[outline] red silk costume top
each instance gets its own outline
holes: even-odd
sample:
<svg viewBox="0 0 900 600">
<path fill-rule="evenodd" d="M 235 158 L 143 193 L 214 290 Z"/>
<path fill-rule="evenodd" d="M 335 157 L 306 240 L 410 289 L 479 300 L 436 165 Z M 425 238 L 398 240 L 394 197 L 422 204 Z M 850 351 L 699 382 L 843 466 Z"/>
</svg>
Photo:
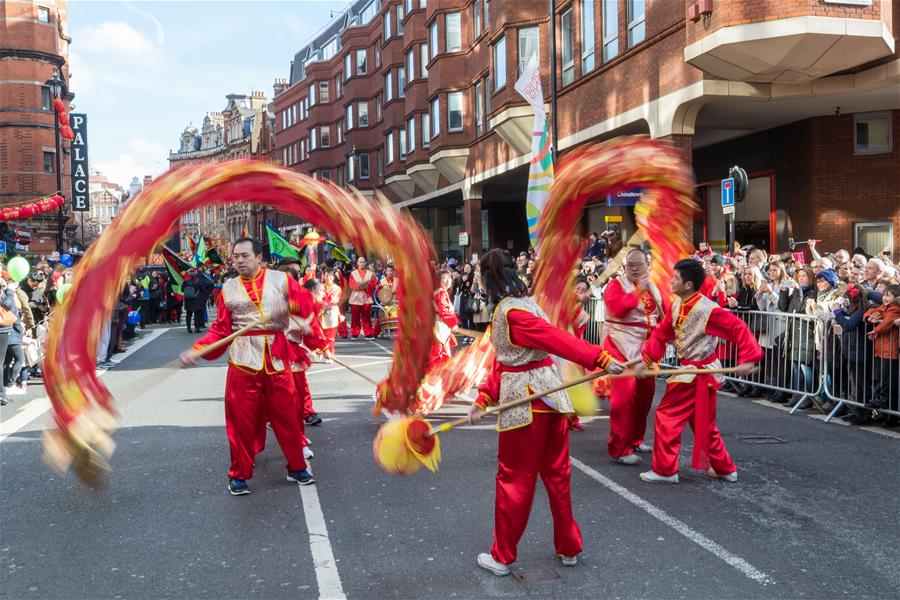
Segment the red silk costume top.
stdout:
<svg viewBox="0 0 900 600">
<path fill-rule="evenodd" d="M 605 321 L 608 333 L 604 343 L 605 347 L 610 350 L 616 349 L 620 356 L 626 360 L 634 359 L 639 355 L 641 346 L 651 332 L 668 309 L 665 301 L 654 286 L 646 290 L 642 290 L 625 277 L 611 280 L 605 289 L 603 298 L 606 311 Z"/>
</svg>

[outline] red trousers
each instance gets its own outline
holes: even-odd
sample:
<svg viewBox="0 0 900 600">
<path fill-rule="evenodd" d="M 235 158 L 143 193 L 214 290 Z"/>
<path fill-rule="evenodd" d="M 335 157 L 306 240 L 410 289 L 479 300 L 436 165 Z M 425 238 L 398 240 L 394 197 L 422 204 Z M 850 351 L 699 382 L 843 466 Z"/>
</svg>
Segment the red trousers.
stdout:
<svg viewBox="0 0 900 600">
<path fill-rule="evenodd" d="M 610 434 L 608 442 L 608 454 L 615 458 L 634 453 L 634 447 L 643 443 L 647 420 L 655 392 L 655 378 L 633 378 L 611 379 L 610 406 Z M 621 353 L 611 342 L 603 346 L 620 362 L 627 361 Z"/>
<path fill-rule="evenodd" d="M 334 328 L 323 328 L 323 332 L 327 343 L 324 349 L 330 351 L 334 354 L 335 348 L 335 342 L 339 328 L 338 326 Z M 346 328 L 346 325 L 343 326 Z"/>
<path fill-rule="evenodd" d="M 652 468 L 659 475 L 670 476 L 678 473 L 678 459 L 681 442 L 681 432 L 687 423 L 694 429 L 695 398 L 698 392 L 696 383 L 670 383 L 655 413 L 655 431 Z M 715 424 L 715 396 L 713 392 L 709 408 L 709 420 L 710 424 L 708 454 L 709 463 L 718 474 L 727 474 L 736 471 L 736 467 L 726 449 L 720 433 Z"/>
<path fill-rule="evenodd" d="M 229 441 L 231 459 L 230 478 L 246 480 L 252 478 L 255 456 L 262 448 L 265 439 L 267 419 L 272 425 L 274 434 L 287 460 L 287 468 L 292 471 L 307 469 L 302 453 L 303 431 L 297 419 L 298 410 L 296 393 L 293 379 L 289 370 L 268 374 L 263 369 L 255 375 L 229 365 L 226 382 L 225 397 L 225 412 L 226 430 Z"/>
<path fill-rule="evenodd" d="M 574 557 L 582 552 L 582 536 L 572 512 L 570 485 L 571 470 L 569 456 L 568 419 L 563 413 L 534 413 L 534 420 L 530 426 L 501 432 L 499 436 L 496 488 L 494 543 L 490 553 L 494 559 L 505 564 L 513 564 L 517 557 L 517 544 L 525 530 L 531 509 L 537 477 L 539 473 L 548 495 L 554 524 L 554 542 L 556 553 Z"/>
<path fill-rule="evenodd" d="M 308 384 L 306 372 L 304 371 L 293 372 L 294 385 L 297 393 L 298 401 L 298 405 L 301 424 L 307 416 L 315 412 L 313 408 L 311 393 Z"/>
<path fill-rule="evenodd" d="M 360 333 L 360 325 L 364 335 L 368 337 L 373 335 L 371 316 L 371 304 L 366 304 L 362 305 L 350 305 L 351 309 L 351 328 L 350 332 L 352 337 L 358 337 Z"/>
<path fill-rule="evenodd" d="M 337 329 L 337 333 L 343 338 L 347 338 L 349 334 L 347 323 L 345 318 L 341 318 L 338 325 Z M 340 309 L 340 313 L 342 317 L 345 314 L 346 306 L 341 304 Z"/>
</svg>

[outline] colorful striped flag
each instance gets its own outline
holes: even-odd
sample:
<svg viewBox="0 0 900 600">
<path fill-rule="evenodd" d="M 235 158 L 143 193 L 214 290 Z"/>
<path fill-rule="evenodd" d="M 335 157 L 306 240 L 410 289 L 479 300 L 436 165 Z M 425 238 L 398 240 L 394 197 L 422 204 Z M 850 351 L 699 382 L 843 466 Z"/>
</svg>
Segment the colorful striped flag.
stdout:
<svg viewBox="0 0 900 600">
<path fill-rule="evenodd" d="M 173 279 L 172 292 L 179 300 L 183 300 L 183 296 L 182 287 L 184 279 L 192 266 L 167 246 L 163 245 L 162 250 L 162 256 L 170 275 Z"/>
<path fill-rule="evenodd" d="M 526 213 L 530 243 L 536 249 L 538 248 L 537 225 L 554 180 L 554 169 L 549 130 L 544 109 L 544 99 L 541 86 L 540 71 L 537 55 L 531 57 L 514 87 L 532 107 L 535 114 L 533 129 L 532 150 L 529 172 L 529 179 L 526 200 Z"/>
</svg>

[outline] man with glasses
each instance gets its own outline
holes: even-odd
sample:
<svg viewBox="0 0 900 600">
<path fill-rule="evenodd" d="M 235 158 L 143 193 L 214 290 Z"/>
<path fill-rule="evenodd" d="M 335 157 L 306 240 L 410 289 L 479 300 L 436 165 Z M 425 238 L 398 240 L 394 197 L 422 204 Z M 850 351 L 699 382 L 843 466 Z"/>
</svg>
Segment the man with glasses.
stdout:
<svg viewBox="0 0 900 600">
<path fill-rule="evenodd" d="M 610 281 L 604 293 L 606 312 L 605 328 L 608 334 L 603 347 L 620 363 L 640 357 L 640 350 L 664 313 L 663 301 L 658 289 L 650 282 L 648 256 L 636 247 L 628 252 L 625 262 L 625 276 Z M 610 427 L 608 446 L 609 455 L 617 462 L 624 465 L 637 465 L 642 459 L 635 452 L 649 452 L 653 449 L 644 442 L 645 429 L 655 390 L 655 381 L 651 378 L 624 378 L 612 380 Z"/>
</svg>

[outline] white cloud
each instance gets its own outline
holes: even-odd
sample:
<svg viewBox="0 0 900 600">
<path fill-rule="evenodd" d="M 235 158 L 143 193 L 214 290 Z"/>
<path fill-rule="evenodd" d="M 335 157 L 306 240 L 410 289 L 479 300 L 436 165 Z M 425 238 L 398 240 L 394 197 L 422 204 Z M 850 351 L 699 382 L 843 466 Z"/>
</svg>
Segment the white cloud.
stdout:
<svg viewBox="0 0 900 600">
<path fill-rule="evenodd" d="M 140 180 L 145 175 L 157 176 L 168 169 L 168 151 L 162 144 L 141 138 L 133 138 L 122 147 L 123 151 L 114 158 L 107 161 L 101 160 L 91 165 L 92 171 L 100 171 L 112 181 L 127 188 L 132 178 L 136 175 Z"/>
<path fill-rule="evenodd" d="M 149 39 L 136 29 L 127 23 L 119 21 L 108 21 L 95 26 L 86 26 L 80 29 L 75 35 L 79 47 L 87 53 L 98 55 L 103 61 L 123 62 L 153 69 L 159 69 L 166 65 L 162 47 Z"/>
</svg>

